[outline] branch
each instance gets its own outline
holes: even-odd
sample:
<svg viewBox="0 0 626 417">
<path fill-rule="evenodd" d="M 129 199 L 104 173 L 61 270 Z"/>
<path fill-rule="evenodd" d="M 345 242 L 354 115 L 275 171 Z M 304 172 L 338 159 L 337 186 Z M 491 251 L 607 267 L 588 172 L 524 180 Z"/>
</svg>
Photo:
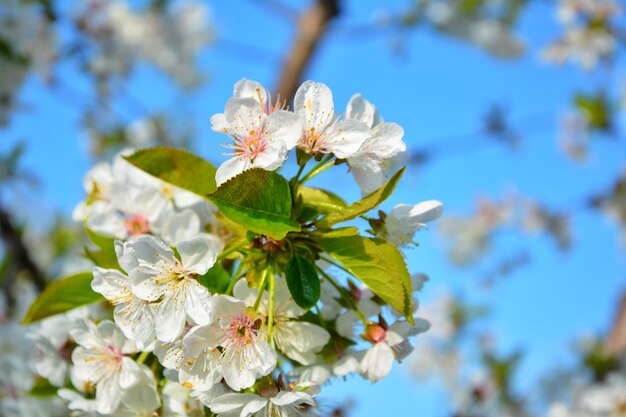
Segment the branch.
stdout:
<svg viewBox="0 0 626 417">
<path fill-rule="evenodd" d="M 6 256 L 14 261 L 18 269 L 28 272 L 33 282 L 40 291 L 45 288 L 47 281 L 44 275 L 31 257 L 25 245 L 19 232 L 13 223 L 10 214 L 2 207 L 0 207 L 0 235 L 5 247 Z"/>
<path fill-rule="evenodd" d="M 297 33 L 294 42 L 285 57 L 275 91 L 280 98 L 290 102 L 294 95 L 305 71 L 311 59 L 321 40 L 327 31 L 329 22 L 340 14 L 339 4 L 339 0 L 317 0 L 313 5 L 300 16 Z"/>
<path fill-rule="evenodd" d="M 621 299 L 617 308 L 613 324 L 609 332 L 608 345 L 609 352 L 614 355 L 618 356 L 623 352 L 626 347 L 626 289 L 622 294 Z"/>
</svg>

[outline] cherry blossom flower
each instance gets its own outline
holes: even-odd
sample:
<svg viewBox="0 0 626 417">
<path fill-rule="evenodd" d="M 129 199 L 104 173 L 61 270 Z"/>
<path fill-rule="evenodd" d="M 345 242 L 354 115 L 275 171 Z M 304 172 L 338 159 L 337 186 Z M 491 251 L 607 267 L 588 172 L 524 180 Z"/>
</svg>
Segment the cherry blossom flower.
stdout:
<svg viewBox="0 0 626 417">
<path fill-rule="evenodd" d="M 386 178 L 385 161 L 406 150 L 406 146 L 402 139 L 405 132 L 398 124 L 383 121 L 376 108 L 359 94 L 355 94 L 349 101 L 346 112 L 346 119 L 361 121 L 370 128 L 370 135 L 365 141 L 359 150 L 348 159 L 352 174 L 359 185 L 363 195 L 369 194 L 384 184 Z"/>
<path fill-rule="evenodd" d="M 290 416 L 302 415 L 304 410 L 308 407 L 314 407 L 316 404 L 314 398 L 319 392 L 319 387 L 313 383 L 299 383 L 287 390 L 280 390 L 275 395 L 269 396 L 261 396 L 249 393 L 227 393 L 214 399 L 207 404 L 213 412 L 222 417 L 239 416 L 239 417 L 264 416 L 289 417 Z"/>
<path fill-rule="evenodd" d="M 385 219 L 385 238 L 391 242 L 401 247 L 406 246 L 411 243 L 415 232 L 422 228 L 426 227 L 426 223 L 437 219 L 441 216 L 443 204 L 435 200 L 420 202 L 414 206 L 403 204 L 396 205 Z"/>
<path fill-rule="evenodd" d="M 35 369 L 38 374 L 48 379 L 51 384 L 55 386 L 61 387 L 65 384 L 69 369 L 70 361 L 70 351 L 68 346 L 69 336 L 69 330 L 73 327 L 75 323 L 88 317 L 88 312 L 87 308 L 79 308 L 64 314 L 53 316 L 43 320 L 36 328 L 31 330 L 26 336 L 34 342 L 36 352 L 35 361 Z"/>
<path fill-rule="evenodd" d="M 155 312 L 156 336 L 159 341 L 170 342 L 177 338 L 182 332 L 188 316 L 195 324 L 208 323 L 211 317 L 209 301 L 210 293 L 196 278 L 204 274 L 215 264 L 216 254 L 213 249 L 213 242 L 204 236 L 200 235 L 190 240 L 181 242 L 176 246 L 182 260 L 177 259 L 173 251 L 157 238 L 145 235 L 129 241 L 124 244 L 123 268 L 129 272 L 133 294 L 139 298 L 149 302 L 157 302 Z"/>
<path fill-rule="evenodd" d="M 113 191 L 110 202 L 102 201 L 96 201 L 85 207 L 87 227 L 98 233 L 122 239 L 154 232 L 158 229 L 157 222 L 165 210 L 173 210 L 169 201 L 159 191 L 149 188 L 142 188 L 131 185 L 123 187 L 116 187 Z"/>
<path fill-rule="evenodd" d="M 140 349 L 144 349 L 154 341 L 155 337 L 154 306 L 142 299 L 137 297 L 132 291 L 131 279 L 117 270 L 94 267 L 93 272 L 94 278 L 91 284 L 93 290 L 103 295 L 114 307 L 114 320 L 126 337 L 135 342 Z M 127 259 L 133 255 L 126 253 L 125 245 L 116 240 L 115 245 L 118 259 Z M 123 266 L 129 267 L 128 262 L 122 261 Z M 130 267 L 136 267 L 130 258 Z"/>
<path fill-rule="evenodd" d="M 320 326 L 309 322 L 295 320 L 307 312 L 295 304 L 284 279 L 276 277 L 276 282 L 273 317 L 273 332 L 271 336 L 276 347 L 288 357 L 304 365 L 315 362 L 315 354 L 321 350 L 330 340 L 330 334 Z M 259 291 L 248 287 L 244 279 L 238 281 L 234 288 L 233 293 L 236 297 L 244 301 L 248 306 L 252 307 Z M 259 309 L 260 315 L 268 319 L 269 299 L 268 294 L 264 293 L 262 302 Z"/>
<path fill-rule="evenodd" d="M 356 371 L 372 382 L 376 382 L 386 377 L 391 370 L 394 360 L 402 361 L 412 349 L 406 340 L 410 337 L 426 331 L 431 327 L 426 320 L 415 318 L 416 325 L 412 325 L 404 320 L 398 321 L 388 327 L 384 323 L 378 324 L 374 323 L 367 326 L 365 336 L 373 345 L 370 349 L 363 351 L 352 351 L 339 361 L 344 365 L 343 370 L 337 370 L 338 375 Z"/>
<path fill-rule="evenodd" d="M 267 336 L 260 327 L 262 322 L 252 312 L 248 311 L 245 304 L 241 301 L 232 297 L 220 295 L 215 295 L 211 302 L 213 310 L 214 320 L 209 324 L 194 327 L 185 337 L 183 342 L 185 349 L 201 354 L 205 354 L 220 347 L 221 351 L 219 362 L 224 380 L 233 390 L 238 391 L 253 385 L 257 377 L 269 374 L 276 365 L 276 354 L 268 343 Z"/>
<path fill-rule="evenodd" d="M 89 321 L 85 321 L 71 330 L 71 336 L 79 346 L 72 352 L 72 361 L 74 365 L 74 370 L 79 378 L 95 384 L 97 409 L 99 413 L 106 414 L 115 411 L 120 403 L 123 390 L 127 389 L 139 382 L 142 377 L 143 366 L 138 364 L 126 355 L 137 352 L 137 347 L 129 339 L 125 338 L 117 326 L 112 321 L 104 321 L 97 325 Z"/>
<path fill-rule="evenodd" d="M 334 114 L 334 106 L 332 92 L 325 84 L 307 81 L 298 88 L 294 98 L 294 111 L 302 119 L 304 126 L 304 131 L 298 145 L 302 149 L 309 154 L 324 153 L 332 153 L 338 158 L 343 159 L 351 157 L 358 151 L 369 136 L 369 127 L 358 120 L 340 120 L 338 115 Z"/>
<path fill-rule="evenodd" d="M 272 171 L 282 166 L 287 156 L 287 152 L 295 146 L 302 133 L 302 123 L 296 114 L 280 109 L 269 109 L 262 96 L 256 97 L 248 95 L 247 83 L 239 81 L 242 87 L 241 97 L 237 97 L 239 89 L 235 89 L 236 96 L 228 100 L 225 106 L 224 113 L 212 116 L 211 120 L 214 130 L 228 135 L 233 143 L 226 146 L 232 150 L 232 158 L 221 165 L 216 172 L 216 181 L 218 185 L 246 170 L 255 167 Z"/>
</svg>

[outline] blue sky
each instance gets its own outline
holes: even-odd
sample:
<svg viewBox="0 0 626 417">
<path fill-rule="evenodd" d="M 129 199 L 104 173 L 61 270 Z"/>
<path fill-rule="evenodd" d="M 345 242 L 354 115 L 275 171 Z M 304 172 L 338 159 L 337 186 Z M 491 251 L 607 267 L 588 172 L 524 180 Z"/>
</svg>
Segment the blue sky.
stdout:
<svg viewBox="0 0 626 417">
<path fill-rule="evenodd" d="M 587 75 L 575 66 L 552 67 L 540 62 L 537 49 L 559 33 L 549 2 L 540 2 L 525 13 L 518 30 L 528 43 L 529 54 L 515 61 L 498 61 L 469 45 L 419 28 L 408 37 L 405 56 L 392 56 L 387 36 L 348 39 L 329 35 L 307 71 L 307 78 L 327 83 L 334 92 L 336 108 L 343 109 L 352 94 L 358 91 L 378 106 L 385 119 L 403 125 L 409 150 L 440 139 L 476 131 L 487 106 L 499 102 L 509 107 L 513 122 L 538 113 L 545 115 L 536 126 L 517 126 L 524 136 L 521 148 L 517 153 L 495 144 L 470 153 L 442 158 L 422 167 L 410 167 L 396 193 L 383 207 L 435 198 L 445 203 L 445 213 L 463 213 L 471 209 L 478 195 L 500 196 L 512 189 L 560 209 L 572 209 L 575 245 L 569 254 L 559 253 L 550 239 L 510 236 L 498 241 L 498 251 L 506 253 L 520 247 L 531 249 L 532 264 L 514 272 L 489 292 L 476 288 L 476 271 L 458 269 L 449 264 L 435 226 L 418 234 L 419 248 L 408 252 L 410 270 L 427 272 L 432 279 L 423 296 L 427 301 L 442 288 L 451 287 L 471 300 L 490 304 L 493 313 L 490 323 L 502 352 L 521 347 L 526 353 L 518 383 L 524 388 L 551 366 L 572 360 L 571 343 L 581 335 L 606 331 L 624 276 L 624 255 L 615 226 L 593 212 L 580 210 L 574 204 L 586 195 L 607 188 L 622 169 L 625 149 L 612 140 L 600 141 L 593 147 L 594 158 L 585 165 L 575 164 L 561 155 L 557 143 L 557 117 L 567 111 L 574 91 L 592 91 L 607 75 Z M 205 52 L 200 63 L 210 76 L 208 84 L 188 95 L 181 95 L 161 74 L 150 68 L 142 68 L 133 75 L 129 89 L 147 109 L 179 112 L 197 123 L 196 150 L 219 165 L 221 137 L 210 130 L 209 116 L 221 111 L 235 81 L 245 76 L 271 87 L 277 78 L 281 55 L 290 43 L 292 28 L 284 21 L 245 0 L 210 3 L 220 38 L 256 45 L 268 53 L 232 54 L 219 47 Z M 55 206 L 67 214 L 83 196 L 81 177 L 92 163 L 86 149 L 84 133 L 78 127 L 78 113 L 70 100 L 49 92 L 35 77 L 30 79 L 20 96 L 29 107 L 16 115 L 10 128 L 0 133 L 0 151 L 23 139 L 28 146 L 23 165 L 42 179 L 37 216 Z M 358 406 L 355 416 L 397 415 L 435 417 L 444 415 L 446 399 L 433 388 L 412 379 L 402 367 L 396 367 L 389 379 L 374 386 L 355 378 L 329 387 L 324 393 L 332 402 L 353 397 Z M 319 176 L 318 183 L 355 200 L 360 192 L 348 173 L 343 177 Z M 344 9 L 349 22 L 365 22 L 378 7 L 374 1 L 348 0 Z M 60 72 L 78 91 L 87 88 L 76 69 L 66 67 Z M 129 122 L 142 115 L 130 106 L 119 105 Z M 395 1 L 386 3 L 398 9 L 409 2 Z M 461 139 L 442 142 L 452 149 Z"/>
</svg>

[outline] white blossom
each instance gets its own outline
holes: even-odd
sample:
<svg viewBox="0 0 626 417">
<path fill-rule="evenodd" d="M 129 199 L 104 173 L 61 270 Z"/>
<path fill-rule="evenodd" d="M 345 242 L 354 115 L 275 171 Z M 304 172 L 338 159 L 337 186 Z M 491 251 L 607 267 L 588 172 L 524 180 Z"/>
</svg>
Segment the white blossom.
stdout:
<svg viewBox="0 0 626 417">
<path fill-rule="evenodd" d="M 268 398 L 249 393 L 227 393 L 216 398 L 209 402 L 209 406 L 213 412 L 222 417 L 240 416 L 238 417 L 267 416 L 286 417 L 302 415 L 304 410 L 308 407 L 314 407 L 316 404 L 314 398 L 319 392 L 319 388 L 316 384 L 310 383 L 299 383 L 289 390 L 285 391 L 280 391 L 276 394 Z"/>
<path fill-rule="evenodd" d="M 436 220 L 441 216 L 443 204 L 435 200 L 420 202 L 414 206 L 406 204 L 400 204 L 395 206 L 388 215 L 385 220 L 385 238 L 391 242 L 399 246 L 405 246 L 412 242 L 415 232 L 422 228 L 426 227 L 426 223 Z"/>
<path fill-rule="evenodd" d="M 357 120 L 362 122 L 370 128 L 370 134 L 358 151 L 347 159 L 352 173 L 360 187 L 363 195 L 369 194 L 384 184 L 386 177 L 385 162 L 406 150 L 406 145 L 402 140 L 405 131 L 397 124 L 384 122 L 377 109 L 359 94 L 355 94 L 350 100 L 347 107 L 346 114 L 346 120 Z"/>
<path fill-rule="evenodd" d="M 97 325 L 89 321 L 85 321 L 71 330 L 71 336 L 79 346 L 72 352 L 72 361 L 74 365 L 74 370 L 78 377 L 95 385 L 96 389 L 96 410 L 100 413 L 106 414 L 115 411 L 120 403 L 123 391 L 138 383 L 142 377 L 143 366 L 136 363 L 127 355 L 138 351 L 136 345 L 126 338 L 115 324 L 109 321 L 104 321 Z"/>
<path fill-rule="evenodd" d="M 141 350 L 147 347 L 155 340 L 154 306 L 132 293 L 132 285 L 129 277 L 116 270 L 94 267 L 93 272 L 94 278 L 91 284 L 93 290 L 103 295 L 114 307 L 114 319 L 127 338 L 134 341 Z M 118 259 L 126 259 L 133 256 L 126 249 L 125 245 L 116 240 L 115 247 Z M 121 263 L 128 267 L 128 263 L 123 261 Z M 132 259 L 128 259 L 133 267 Z"/>
<path fill-rule="evenodd" d="M 306 312 L 295 303 L 283 278 L 275 277 L 276 281 L 273 317 L 273 330 L 272 337 L 277 349 L 284 353 L 289 358 L 295 360 L 304 365 L 314 362 L 316 353 L 320 351 L 330 340 L 330 334 L 320 326 L 306 321 L 300 321 L 296 320 Z M 248 306 L 252 307 L 259 291 L 248 287 L 243 278 L 234 287 L 233 294 L 238 298 L 244 301 Z M 267 319 L 269 311 L 269 293 L 264 293 L 258 312 Z"/>
<path fill-rule="evenodd" d="M 228 100 L 223 113 L 212 116 L 211 120 L 214 130 L 228 135 L 233 143 L 226 146 L 232 150 L 232 158 L 221 165 L 216 172 L 216 181 L 218 185 L 246 170 L 255 167 L 272 171 L 282 166 L 287 157 L 287 152 L 295 146 L 302 133 L 302 122 L 294 113 L 279 109 L 268 108 L 261 96 L 256 97 L 245 94 L 237 94 L 239 90 L 236 84 L 235 97 Z M 237 84 L 246 84 L 245 79 Z M 258 85 L 259 91 L 265 91 Z"/>
<path fill-rule="evenodd" d="M 307 81 L 298 88 L 294 98 L 294 111 L 303 120 L 304 131 L 298 145 L 302 149 L 308 153 L 332 153 L 338 158 L 343 159 L 351 157 L 358 151 L 369 136 L 369 127 L 358 120 L 340 120 L 339 115 L 335 115 L 332 92 L 325 84 Z"/>
<path fill-rule="evenodd" d="M 197 281 L 197 277 L 205 274 L 216 263 L 216 253 L 214 252 L 211 239 L 201 235 L 187 241 L 180 242 L 177 247 L 181 260 L 177 259 L 172 249 L 156 238 L 146 235 L 130 240 L 124 244 L 124 258 L 117 258 L 128 273 L 131 280 L 133 294 L 139 298 L 149 302 L 156 302 L 155 313 L 155 327 L 157 340 L 171 342 L 181 334 L 188 317 L 196 324 L 208 323 L 211 318 L 209 301 L 211 296 L 206 287 Z"/>
<path fill-rule="evenodd" d="M 205 354 L 220 347 L 221 351 L 219 362 L 221 373 L 226 383 L 235 391 L 249 387 L 253 385 L 257 377 L 269 374 L 276 365 L 276 352 L 268 345 L 267 335 L 262 331 L 260 322 L 254 314 L 248 311 L 245 304 L 241 301 L 229 296 L 215 295 L 211 301 L 214 319 L 211 324 L 194 327 L 185 337 L 183 342 L 186 350 Z"/>
</svg>

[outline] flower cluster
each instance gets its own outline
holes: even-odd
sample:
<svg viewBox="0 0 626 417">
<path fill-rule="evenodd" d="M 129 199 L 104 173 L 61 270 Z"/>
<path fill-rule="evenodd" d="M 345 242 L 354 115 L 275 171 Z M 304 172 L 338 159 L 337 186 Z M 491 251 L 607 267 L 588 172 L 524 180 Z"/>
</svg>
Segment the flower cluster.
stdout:
<svg viewBox="0 0 626 417">
<path fill-rule="evenodd" d="M 33 5 L 15 0 L 6 0 L 0 9 L 0 41 L 2 45 L 2 53 L 0 53 L 0 103 L 0 127 L 8 124 L 13 109 L 19 106 L 16 96 L 30 70 L 34 69 L 47 76 L 49 66 L 55 59 L 55 36 L 49 23 Z"/>
<path fill-rule="evenodd" d="M 161 147 L 122 152 L 113 162 L 96 165 L 85 177 L 86 200 L 75 209 L 74 219 L 83 223 L 93 246 L 84 252 L 94 265 L 91 271 L 61 279 L 34 302 L 26 316 L 26 324 L 45 318 L 32 335 L 38 352 L 36 370 L 78 416 L 190 416 L 208 409 L 217 416 L 313 415 L 321 384 L 354 373 L 374 383 L 388 376 L 395 361 L 402 361 L 412 350 L 409 339 L 427 330 L 431 324 L 417 316 L 415 293 L 423 288 L 425 275 L 409 276 L 402 250 L 412 243 L 416 232 L 441 215 L 442 205 L 437 201 L 396 205 L 388 214 L 379 209 L 377 218 L 366 215 L 390 195 L 404 170 L 389 176 L 389 159 L 404 151 L 403 130 L 397 124 L 384 122 L 374 106 L 358 94 L 352 97 L 344 115 L 335 114 L 331 90 L 323 84 L 307 81 L 298 89 L 291 112 L 255 81 L 239 80 L 223 112 L 212 116 L 213 129 L 230 137 L 231 158 L 216 169 L 204 159 L 183 150 Z M 350 205 L 337 194 L 304 183 L 327 169 L 344 165 L 352 172 L 365 197 Z M 294 147 L 299 171 L 289 181 L 277 172 Z M 371 228 L 363 236 L 355 225 L 333 226 L 362 217 Z M 104 309 L 82 306 L 101 300 L 109 301 Z"/>
<path fill-rule="evenodd" d="M 543 51 L 543 56 L 547 61 L 561 63 L 569 60 L 576 61 L 586 70 L 593 70 L 598 63 L 610 59 L 616 50 L 618 35 L 618 31 L 614 24 L 617 17 L 621 15 L 622 9 L 618 2 L 611 0 L 560 0 L 557 12 L 557 17 L 564 29 L 563 37 L 554 42 Z"/>
<path fill-rule="evenodd" d="M 213 116 L 211 120 L 214 131 L 229 135 L 232 143 L 226 146 L 232 150 L 232 158 L 218 169 L 216 178 L 219 185 L 252 166 L 273 171 L 283 165 L 290 150 L 296 147 L 309 156 L 328 156 L 346 160 L 364 195 L 383 185 L 386 177 L 386 167 L 384 162 L 407 149 L 402 139 L 405 131 L 397 124 L 385 122 L 373 105 L 359 94 L 355 94 L 349 101 L 343 120 L 335 111 L 332 93 L 326 85 L 309 81 L 302 84 L 295 94 L 293 111 L 287 111 L 284 104 L 279 99 L 274 102 L 269 94 L 259 83 L 244 79 L 235 84 L 233 97 L 227 101 L 224 112 Z"/>
<path fill-rule="evenodd" d="M 155 7 L 148 7 L 144 10 L 135 10 L 125 2 L 115 1 L 89 0 L 80 5 L 77 15 L 77 27 L 83 31 L 88 41 L 86 52 L 90 71 L 100 77 L 122 76 L 128 72 L 142 59 L 152 64 L 170 76 L 183 87 L 191 87 L 202 81 L 203 76 L 196 62 L 196 58 L 202 48 L 213 39 L 214 34 L 208 23 L 208 8 L 201 2 L 178 2 L 172 7 L 161 6 Z"/>
<path fill-rule="evenodd" d="M 524 43 L 514 32 L 510 20 L 515 14 L 511 9 L 513 4 L 496 0 L 488 0 L 474 3 L 469 6 L 461 0 L 426 0 L 422 2 L 425 17 L 440 31 L 450 36 L 469 42 L 499 58 L 506 59 L 514 58 L 523 54 L 526 48 Z"/>
<path fill-rule="evenodd" d="M 618 417 L 626 414 L 626 378 L 622 372 L 614 372 L 607 377 L 605 381 L 598 383 L 592 383 L 579 387 L 569 402 L 557 402 L 551 405 L 549 412 L 549 417 L 581 417 L 585 416 L 602 417 Z"/>
</svg>

